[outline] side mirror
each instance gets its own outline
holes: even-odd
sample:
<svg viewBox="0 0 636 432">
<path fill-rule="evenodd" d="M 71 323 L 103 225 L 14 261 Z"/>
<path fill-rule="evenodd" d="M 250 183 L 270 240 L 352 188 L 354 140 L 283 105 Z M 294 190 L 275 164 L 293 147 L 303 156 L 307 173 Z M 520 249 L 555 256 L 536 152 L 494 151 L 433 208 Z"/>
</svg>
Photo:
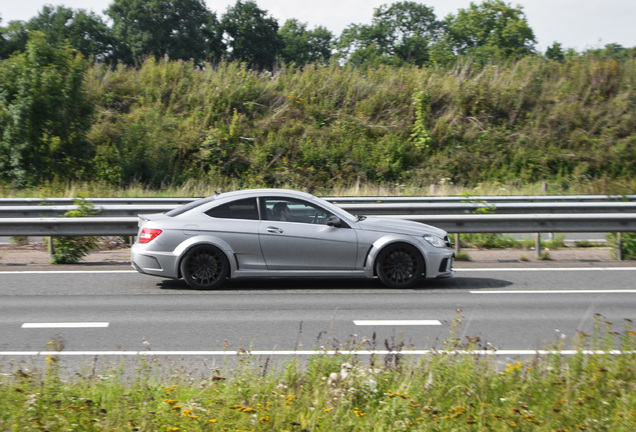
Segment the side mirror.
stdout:
<svg viewBox="0 0 636 432">
<path fill-rule="evenodd" d="M 341 226 L 342 223 L 339 217 L 334 215 L 333 215 L 328 218 L 327 223 L 328 226 L 332 226 L 337 228 Z"/>
</svg>

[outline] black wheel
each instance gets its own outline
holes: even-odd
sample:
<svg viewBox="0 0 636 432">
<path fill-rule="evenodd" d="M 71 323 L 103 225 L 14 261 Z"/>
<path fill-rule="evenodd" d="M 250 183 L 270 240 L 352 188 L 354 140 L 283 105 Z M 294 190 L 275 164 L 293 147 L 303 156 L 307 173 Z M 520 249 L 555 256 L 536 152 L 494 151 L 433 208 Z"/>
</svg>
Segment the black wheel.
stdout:
<svg viewBox="0 0 636 432">
<path fill-rule="evenodd" d="M 414 247 L 410 245 L 401 243 L 389 245 L 380 251 L 376 260 L 375 269 L 378 277 L 385 286 L 392 288 L 406 288 L 411 287 L 419 281 L 424 270 L 424 261 L 419 251 Z"/>
<path fill-rule="evenodd" d="M 213 246 L 204 245 L 202 246 L 197 246 L 188 251 L 182 260 L 180 266 L 182 276 L 187 284 L 192 287 L 198 289 L 211 289 L 218 288 L 226 279 L 229 273 L 229 264 L 226 257 L 222 251 Z"/>
</svg>

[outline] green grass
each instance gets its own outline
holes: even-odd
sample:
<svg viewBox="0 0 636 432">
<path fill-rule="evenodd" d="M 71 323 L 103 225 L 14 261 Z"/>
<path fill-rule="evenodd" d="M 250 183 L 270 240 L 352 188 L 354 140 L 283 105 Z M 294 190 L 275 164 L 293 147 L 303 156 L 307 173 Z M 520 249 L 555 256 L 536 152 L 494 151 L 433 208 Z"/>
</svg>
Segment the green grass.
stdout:
<svg viewBox="0 0 636 432">
<path fill-rule="evenodd" d="M 7 431 L 277 431 L 397 431 L 406 430 L 447 431 L 632 431 L 636 429 L 636 334 L 628 323 L 621 333 L 612 331 L 612 324 L 598 317 L 593 335 L 578 334 L 574 343 L 579 353 L 569 356 L 555 353 L 498 364 L 494 356 L 474 354 L 456 355 L 439 353 L 418 357 L 403 353 L 369 359 L 366 355 L 316 355 L 303 364 L 294 357 L 276 367 L 245 354 L 223 367 L 204 372 L 189 372 L 178 363 L 168 365 L 140 358 L 134 370 L 126 369 L 123 363 L 101 372 L 89 363 L 79 374 L 67 373 L 55 353 L 50 355 L 43 366 L 27 369 L 25 363 L 12 361 L 3 365 L 0 381 L 0 430 Z M 451 326 L 450 335 L 440 350 L 476 349 L 475 339 L 457 339 L 457 320 Z M 339 374 L 343 362 L 351 365 L 348 377 L 329 382 L 330 374 Z M 586 355 L 583 349 L 598 350 L 620 349 L 631 353 Z M 62 349 L 60 341 L 53 341 L 50 347 L 54 352 Z M 557 350 L 565 345 L 560 337 L 551 348 Z"/>
</svg>

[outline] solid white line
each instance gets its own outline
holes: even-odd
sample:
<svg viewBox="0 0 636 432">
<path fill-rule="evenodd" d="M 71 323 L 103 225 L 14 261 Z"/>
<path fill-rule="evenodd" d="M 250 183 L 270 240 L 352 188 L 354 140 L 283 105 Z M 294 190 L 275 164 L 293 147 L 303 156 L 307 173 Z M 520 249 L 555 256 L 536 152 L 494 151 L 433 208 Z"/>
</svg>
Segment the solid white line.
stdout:
<svg viewBox="0 0 636 432">
<path fill-rule="evenodd" d="M 550 271 L 636 271 L 636 267 L 557 267 L 539 268 L 535 267 L 531 268 L 499 267 L 498 268 L 492 267 L 494 268 L 455 268 L 454 271 L 459 272 L 488 272 L 492 271 L 503 272 L 521 272 Z"/>
<path fill-rule="evenodd" d="M 139 273 L 134 270 L 65 270 L 43 271 L 45 270 L 37 271 L 30 271 L 26 270 L 24 271 L 0 271 L 0 275 L 5 274 L 10 274 L 14 275 L 19 274 L 107 274 L 130 273 Z"/>
<path fill-rule="evenodd" d="M 622 290 L 618 289 L 594 290 L 591 289 L 587 290 L 577 290 L 573 289 L 573 290 L 500 290 L 501 291 L 493 290 L 483 291 L 475 290 L 468 291 L 472 294 L 608 294 L 627 293 L 632 294 L 636 293 L 636 290 L 630 289 L 626 289 Z"/>
<path fill-rule="evenodd" d="M 441 322 L 437 320 L 353 320 L 354 324 L 357 326 L 434 326 L 441 325 Z"/>
<path fill-rule="evenodd" d="M 109 322 L 78 322 L 72 323 L 69 322 L 65 323 L 24 323 L 21 328 L 27 329 L 31 329 L 36 328 L 40 329 L 45 328 L 105 328 L 109 326 Z"/>
<path fill-rule="evenodd" d="M 0 351 L 0 356 L 58 356 L 62 357 L 85 356 L 137 356 L 141 357 L 176 356 L 239 356 L 243 355 L 260 356 L 296 356 L 337 355 L 427 355 L 433 354 L 446 355 L 471 355 L 494 356 L 522 356 L 559 354 L 564 355 L 574 355 L 580 353 L 586 355 L 600 355 L 607 354 L 611 355 L 630 354 L 636 354 L 636 351 L 629 351 L 611 350 L 607 351 L 599 350 L 514 350 L 438 350 L 432 349 L 430 350 L 405 350 L 401 351 L 381 350 L 361 350 L 357 351 L 331 350 L 300 350 L 296 351 L 292 350 L 222 351 Z"/>
</svg>

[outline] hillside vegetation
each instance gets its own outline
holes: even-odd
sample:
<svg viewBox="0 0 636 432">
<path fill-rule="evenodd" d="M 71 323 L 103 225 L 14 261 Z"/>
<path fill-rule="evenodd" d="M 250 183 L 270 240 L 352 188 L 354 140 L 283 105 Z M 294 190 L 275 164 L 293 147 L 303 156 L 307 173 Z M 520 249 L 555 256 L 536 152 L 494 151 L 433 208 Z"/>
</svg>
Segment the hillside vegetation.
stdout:
<svg viewBox="0 0 636 432">
<path fill-rule="evenodd" d="M 539 58 L 526 58 L 521 61 L 481 66 L 468 63 L 451 68 L 387 67 L 364 71 L 353 67 L 315 66 L 299 70 L 282 68 L 273 74 L 251 72 L 232 62 L 199 70 L 184 62 L 146 62 L 139 70 L 94 68 L 89 71 L 87 84 L 97 112 L 87 139 L 94 149 L 95 174 L 116 184 L 135 181 L 156 186 L 204 179 L 221 185 L 233 180 L 240 186 L 286 186 L 322 188 L 361 182 L 419 185 L 450 183 L 469 187 L 481 183 L 528 183 L 544 181 L 566 188 L 568 184 L 587 185 L 591 189 L 610 192 L 633 190 L 636 167 L 636 61 L 620 63 L 613 59 L 574 58 L 561 63 Z"/>
<path fill-rule="evenodd" d="M 0 119 L 2 131 L 0 177 L 5 186 L 34 187 L 54 183 L 97 181 L 117 187 L 139 184 L 153 188 L 199 183 L 236 187 L 287 186 L 317 190 L 364 184 L 417 187 L 446 184 L 470 187 L 482 184 L 520 185 L 547 182 L 555 193 L 574 191 L 585 193 L 633 193 L 636 185 L 636 60 L 574 55 L 560 62 L 539 57 L 482 65 L 465 60 L 452 67 L 389 66 L 367 69 L 337 65 L 311 65 L 302 69 L 282 67 L 272 72 L 255 72 L 236 62 L 222 62 L 200 68 L 188 62 L 150 59 L 138 68 L 83 64 L 82 91 L 64 91 L 79 74 L 78 58 L 60 55 L 62 66 L 51 66 L 44 75 L 32 71 L 50 58 L 35 42 L 27 53 L 2 62 L 0 68 L 23 87 L 9 86 L 5 80 Z M 14 115 L 19 110 L 29 122 L 21 126 Z"/>
</svg>

